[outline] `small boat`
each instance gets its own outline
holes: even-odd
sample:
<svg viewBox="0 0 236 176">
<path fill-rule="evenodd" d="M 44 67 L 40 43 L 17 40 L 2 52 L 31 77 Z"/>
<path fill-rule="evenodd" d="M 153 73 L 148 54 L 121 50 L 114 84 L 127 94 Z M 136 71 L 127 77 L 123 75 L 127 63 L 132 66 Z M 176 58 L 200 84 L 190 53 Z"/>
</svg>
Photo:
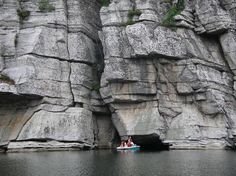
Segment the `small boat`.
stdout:
<svg viewBox="0 0 236 176">
<path fill-rule="evenodd" d="M 117 147 L 117 150 L 139 150 L 140 148 L 140 146 L 136 145 L 134 145 L 130 147 Z"/>
</svg>

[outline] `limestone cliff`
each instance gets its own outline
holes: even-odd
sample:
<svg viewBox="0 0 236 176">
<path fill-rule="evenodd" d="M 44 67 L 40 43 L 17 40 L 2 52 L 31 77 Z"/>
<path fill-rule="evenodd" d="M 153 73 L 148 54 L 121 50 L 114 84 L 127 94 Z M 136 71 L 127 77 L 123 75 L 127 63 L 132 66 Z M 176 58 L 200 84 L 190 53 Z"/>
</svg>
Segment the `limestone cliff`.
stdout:
<svg viewBox="0 0 236 176">
<path fill-rule="evenodd" d="M 0 80 L 0 146 L 13 150 L 23 148 L 64 148 L 71 147 L 76 148 L 111 147 L 115 135 L 115 131 L 110 116 L 110 112 L 105 104 L 104 104 L 98 91 L 101 72 L 103 68 L 103 57 L 101 43 L 98 37 L 98 32 L 101 28 L 101 24 L 99 16 L 100 4 L 94 0 L 81 0 L 77 1 L 71 0 L 4 0 L 0 2 L 0 39 L 1 43 L 0 66 L 1 75 Z"/>
<path fill-rule="evenodd" d="M 102 75 L 100 92 L 105 103 L 109 105 L 112 115 L 112 120 L 121 137 L 131 135 L 139 142 L 150 140 L 149 142 L 158 144 L 158 140 L 170 144 L 172 148 L 217 148 L 234 147 L 236 134 L 236 123 L 235 78 L 236 45 L 235 36 L 235 10 L 236 0 L 225 1 L 209 0 L 181 0 L 175 1 L 153 0 L 112 0 L 108 7 L 103 7 L 100 12 L 103 27 L 100 36 L 104 50 L 105 68 Z"/>
<path fill-rule="evenodd" d="M 110 147 L 117 138 L 125 139 L 130 134 L 137 144 L 159 147 L 165 145 L 169 145 L 173 148 L 218 148 L 234 147 L 236 140 L 236 101 L 235 97 L 236 63 L 236 0 L 114 0 L 108 1 L 84 0 L 0 0 L 0 147 L 9 150 L 18 150 L 24 148 L 44 148 L 48 149 Z"/>
</svg>

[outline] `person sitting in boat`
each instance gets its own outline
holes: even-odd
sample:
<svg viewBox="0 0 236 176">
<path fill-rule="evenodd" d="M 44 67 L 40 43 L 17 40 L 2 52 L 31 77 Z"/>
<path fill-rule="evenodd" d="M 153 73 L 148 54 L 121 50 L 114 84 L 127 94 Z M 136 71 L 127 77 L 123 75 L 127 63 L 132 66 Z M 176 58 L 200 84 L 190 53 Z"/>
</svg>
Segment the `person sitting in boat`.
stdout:
<svg viewBox="0 0 236 176">
<path fill-rule="evenodd" d="M 134 146 L 134 144 L 131 137 L 129 137 L 127 143 L 128 148 L 129 147 Z"/>
<path fill-rule="evenodd" d="M 125 141 L 122 141 L 120 145 L 120 147 L 127 147 L 127 145 Z"/>
</svg>

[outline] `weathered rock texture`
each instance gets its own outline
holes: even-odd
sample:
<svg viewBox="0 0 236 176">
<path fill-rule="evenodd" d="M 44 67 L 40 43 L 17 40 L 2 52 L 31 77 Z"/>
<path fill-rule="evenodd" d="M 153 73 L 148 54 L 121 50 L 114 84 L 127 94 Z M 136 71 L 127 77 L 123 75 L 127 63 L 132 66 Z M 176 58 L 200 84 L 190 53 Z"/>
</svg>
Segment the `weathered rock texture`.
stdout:
<svg viewBox="0 0 236 176">
<path fill-rule="evenodd" d="M 101 28 L 101 24 L 99 16 L 100 4 L 94 0 L 81 0 L 77 1 L 71 0 L 50 0 L 44 4 L 45 10 L 40 9 L 40 0 L 26 0 L 24 1 L 10 0 L 0 2 L 0 40 L 1 44 L 0 57 L 0 138 L 0 145 L 5 148 L 12 150 L 23 148 L 65 148 L 69 147 L 78 148 L 111 147 L 113 141 L 115 136 L 115 130 L 111 121 L 110 112 L 105 104 L 104 104 L 98 91 L 100 79 L 100 75 L 103 68 L 103 57 L 101 44 L 98 37 L 98 32 Z M 49 6 L 54 7 L 50 11 Z"/>
<path fill-rule="evenodd" d="M 184 9 L 173 17 L 171 26 L 162 25 L 169 10 L 178 5 L 181 1 L 147 0 L 111 0 L 109 6 L 102 8 L 98 0 L 53 0 L 45 1 L 44 8 L 40 7 L 41 0 L 0 0 L 0 146 L 11 151 L 27 148 L 44 149 L 84 148 L 105 147 L 111 147 L 116 139 L 116 130 L 121 139 L 125 139 L 130 135 L 139 145 L 161 147 L 169 144 L 173 148 L 192 148 L 196 149 L 211 148 L 222 149 L 228 147 L 235 147 L 236 137 L 236 31 L 236 0 L 181 0 L 184 4 Z"/>
<path fill-rule="evenodd" d="M 184 1 L 185 9 L 174 17 L 174 30 L 167 27 L 162 27 L 162 22 L 166 17 L 168 7 L 179 3 L 178 1 L 144 0 L 113 0 L 108 7 L 103 7 L 100 12 L 103 28 L 99 34 L 103 45 L 105 62 L 105 68 L 102 75 L 100 92 L 105 103 L 109 105 L 112 115 L 112 120 L 120 136 L 124 138 L 128 135 L 134 136 L 138 143 L 143 145 L 157 142 L 168 143 L 173 148 L 217 148 L 234 147 L 236 136 L 236 126 L 235 73 L 236 45 L 235 36 L 235 0 L 228 1 L 204 0 Z"/>
</svg>

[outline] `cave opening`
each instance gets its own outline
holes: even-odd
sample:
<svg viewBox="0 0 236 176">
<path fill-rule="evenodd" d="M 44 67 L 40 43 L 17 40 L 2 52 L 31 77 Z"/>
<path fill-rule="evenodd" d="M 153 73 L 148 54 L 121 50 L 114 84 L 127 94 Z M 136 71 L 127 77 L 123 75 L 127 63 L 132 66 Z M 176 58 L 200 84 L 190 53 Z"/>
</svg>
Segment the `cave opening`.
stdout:
<svg viewBox="0 0 236 176">
<path fill-rule="evenodd" d="M 168 143 L 164 143 L 160 138 L 159 135 L 155 134 L 151 134 L 147 135 L 131 135 L 131 137 L 132 139 L 135 144 L 140 146 L 140 150 L 143 151 L 156 151 L 169 150 L 170 145 Z"/>
<path fill-rule="evenodd" d="M 163 143 L 162 139 L 161 141 L 159 137 L 159 136 L 155 134 L 150 134 L 152 135 L 136 135 L 132 136 L 132 138 L 135 144 L 139 145 L 140 146 L 140 150 L 145 151 L 154 151 L 169 150 L 169 144 L 167 143 Z"/>
</svg>

